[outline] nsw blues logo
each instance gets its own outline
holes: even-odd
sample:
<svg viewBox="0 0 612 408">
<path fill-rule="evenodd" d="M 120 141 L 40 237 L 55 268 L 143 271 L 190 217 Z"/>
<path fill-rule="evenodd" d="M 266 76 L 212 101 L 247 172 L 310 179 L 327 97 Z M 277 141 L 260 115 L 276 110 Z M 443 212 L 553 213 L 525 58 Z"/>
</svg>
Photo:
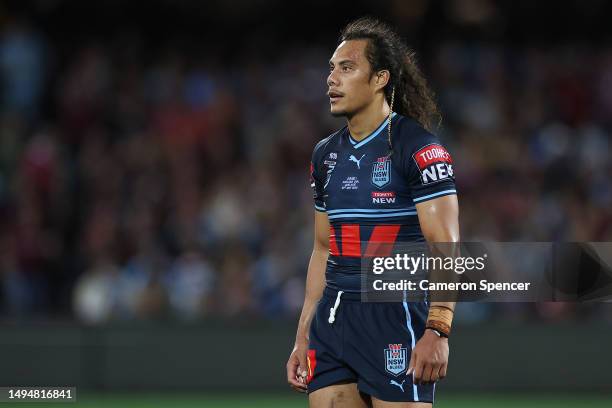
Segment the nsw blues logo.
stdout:
<svg viewBox="0 0 612 408">
<path fill-rule="evenodd" d="M 372 182 L 376 187 L 381 188 L 385 186 L 390 183 L 391 179 L 391 162 L 388 156 L 387 156 L 377 158 L 373 165 L 372 176 Z"/>
<path fill-rule="evenodd" d="M 407 362 L 407 349 L 402 347 L 402 343 L 399 344 L 389 344 L 389 348 L 384 349 L 385 357 L 385 367 L 386 371 L 395 376 L 399 375 L 406 370 Z"/>
</svg>

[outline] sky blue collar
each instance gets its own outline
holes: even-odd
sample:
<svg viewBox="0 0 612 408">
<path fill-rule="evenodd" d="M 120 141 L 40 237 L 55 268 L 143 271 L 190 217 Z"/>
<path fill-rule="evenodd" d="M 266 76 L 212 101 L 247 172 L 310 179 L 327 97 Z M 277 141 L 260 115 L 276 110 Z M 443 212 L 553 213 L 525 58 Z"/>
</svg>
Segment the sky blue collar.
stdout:
<svg viewBox="0 0 612 408">
<path fill-rule="evenodd" d="M 388 118 L 386 118 L 381 124 L 378 128 L 369 135 L 360 141 L 354 140 L 347 128 L 348 138 L 353 147 L 357 149 L 363 146 L 375 138 L 380 134 L 381 134 L 386 127 L 388 123 Z M 396 112 L 392 112 L 391 118 L 394 118 L 397 114 Z"/>
</svg>

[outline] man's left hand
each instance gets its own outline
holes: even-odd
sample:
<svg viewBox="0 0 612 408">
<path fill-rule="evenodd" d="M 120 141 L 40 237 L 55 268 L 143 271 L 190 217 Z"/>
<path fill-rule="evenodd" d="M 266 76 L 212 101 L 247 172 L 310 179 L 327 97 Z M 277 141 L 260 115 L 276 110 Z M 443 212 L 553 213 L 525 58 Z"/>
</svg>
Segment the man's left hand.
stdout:
<svg viewBox="0 0 612 408">
<path fill-rule="evenodd" d="M 449 348 L 447 338 L 438 336 L 433 330 L 426 329 L 424 334 L 419 340 L 412 351 L 407 375 L 413 374 L 413 384 L 430 384 L 442 379 L 446 376 L 448 362 Z"/>
</svg>

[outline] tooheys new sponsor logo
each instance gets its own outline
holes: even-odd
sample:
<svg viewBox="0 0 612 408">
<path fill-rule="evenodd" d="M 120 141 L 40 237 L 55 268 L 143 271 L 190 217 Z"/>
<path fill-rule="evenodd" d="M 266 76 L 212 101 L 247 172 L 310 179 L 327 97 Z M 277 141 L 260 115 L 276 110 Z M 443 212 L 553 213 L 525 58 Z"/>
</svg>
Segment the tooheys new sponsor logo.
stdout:
<svg viewBox="0 0 612 408">
<path fill-rule="evenodd" d="M 444 147 L 438 144 L 431 144 L 422 148 L 413 154 L 413 158 L 421 173 L 422 184 L 426 184 L 439 181 L 446 179 L 453 178 L 452 158 L 451 157 Z"/>
<path fill-rule="evenodd" d="M 390 204 L 395 203 L 396 198 L 395 196 L 395 192 L 390 191 L 388 192 L 383 192 L 373 191 L 371 194 L 372 199 L 372 203 L 379 204 Z"/>
</svg>

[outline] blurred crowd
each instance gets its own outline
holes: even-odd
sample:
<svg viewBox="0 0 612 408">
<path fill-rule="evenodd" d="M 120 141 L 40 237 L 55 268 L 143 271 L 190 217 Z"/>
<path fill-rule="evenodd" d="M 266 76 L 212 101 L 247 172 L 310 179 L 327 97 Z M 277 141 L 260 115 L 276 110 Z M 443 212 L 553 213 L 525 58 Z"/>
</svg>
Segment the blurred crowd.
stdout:
<svg viewBox="0 0 612 408">
<path fill-rule="evenodd" d="M 335 45 L 332 36 L 328 47 L 283 48 L 273 60 L 248 52 L 229 65 L 209 54 L 187 54 L 165 49 L 145 54 L 136 40 L 118 48 L 102 41 L 85 44 L 58 60 L 51 40 L 23 22 L 5 26 L 0 37 L 0 280 L 2 314 L 7 317 L 73 315 L 88 323 L 136 319 L 181 319 L 296 316 L 301 307 L 307 265 L 312 245 L 313 202 L 308 180 L 308 165 L 314 144 L 344 123 L 330 116 L 326 94 L 327 61 Z M 612 241 L 612 49 L 566 45 L 549 48 L 502 46 L 488 43 L 446 42 L 438 44 L 421 64 L 438 96 L 444 118 L 438 132 L 453 155 L 461 209 L 462 238 L 467 241 Z M 462 305 L 461 321 L 485 321 L 493 318 L 530 319 L 536 316 L 552 319 L 589 315 L 576 305 L 555 303 L 535 305 Z"/>
</svg>

